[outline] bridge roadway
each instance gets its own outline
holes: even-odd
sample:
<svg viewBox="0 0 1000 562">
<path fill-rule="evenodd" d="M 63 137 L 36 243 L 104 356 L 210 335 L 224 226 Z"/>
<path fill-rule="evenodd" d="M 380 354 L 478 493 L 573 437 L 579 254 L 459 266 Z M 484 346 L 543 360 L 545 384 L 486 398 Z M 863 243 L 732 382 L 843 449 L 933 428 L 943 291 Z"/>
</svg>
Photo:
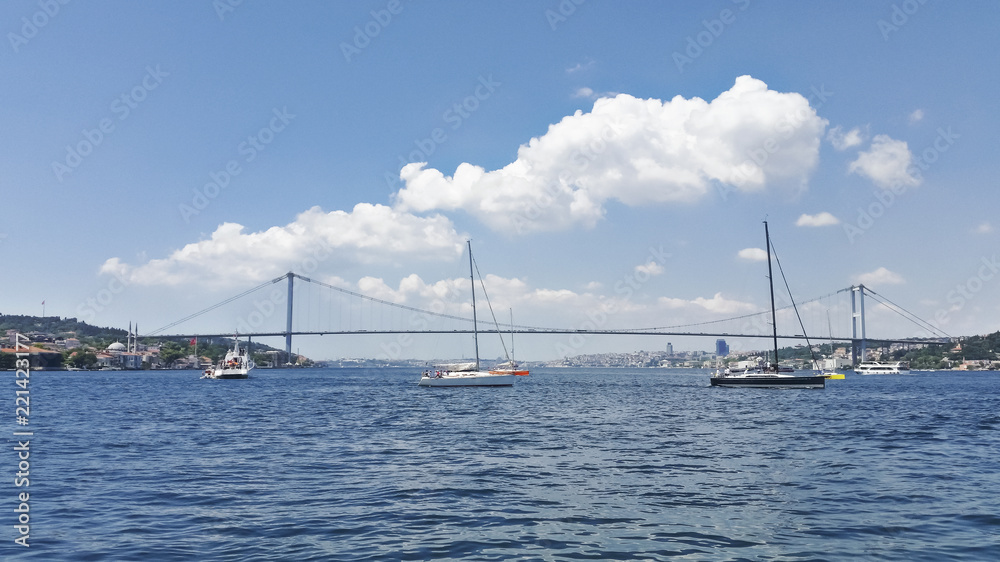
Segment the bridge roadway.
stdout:
<svg viewBox="0 0 1000 562">
<path fill-rule="evenodd" d="M 231 332 L 211 334 L 179 334 L 150 336 L 163 339 L 174 338 L 251 337 L 279 337 L 315 335 L 387 335 L 410 334 L 473 334 L 477 332 L 469 328 L 462 330 L 382 330 L 322 331 L 262 332 L 235 334 Z M 625 335 L 709 337 L 724 338 L 773 338 L 774 334 L 753 334 L 672 332 L 632 330 L 580 330 L 566 329 L 532 330 L 514 329 L 513 334 L 558 335 Z M 943 338 L 934 338 L 889 339 L 866 337 L 867 342 L 914 344 L 939 343 L 948 343 Z M 778 335 L 777 339 L 793 340 L 834 341 L 850 342 L 853 338 L 797 335 Z M 490 334 L 495 333 L 510 334 L 512 330 L 481 329 L 478 334 Z"/>
</svg>

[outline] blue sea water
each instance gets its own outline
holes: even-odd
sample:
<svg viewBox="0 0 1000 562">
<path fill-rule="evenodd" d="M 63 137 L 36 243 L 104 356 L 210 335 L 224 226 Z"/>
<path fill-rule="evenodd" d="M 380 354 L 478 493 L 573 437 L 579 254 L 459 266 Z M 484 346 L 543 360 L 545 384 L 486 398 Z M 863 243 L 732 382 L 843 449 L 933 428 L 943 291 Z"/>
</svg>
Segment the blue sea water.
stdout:
<svg viewBox="0 0 1000 562">
<path fill-rule="evenodd" d="M 819 390 L 726 389 L 709 387 L 707 370 L 539 369 L 510 388 L 419 388 L 416 370 L 315 369 L 311 370 L 255 370 L 249 380 L 200 380 L 197 372 L 32 373 L 30 488 L 12 486 L 17 463 L 10 431 L 0 467 L 7 475 L 0 507 L 5 530 L 0 555 L 5 560 L 666 560 L 885 560 L 1000 559 L 1000 373 L 919 373 L 909 376 L 851 376 Z M 16 493 L 30 490 L 30 548 L 15 545 Z"/>
</svg>

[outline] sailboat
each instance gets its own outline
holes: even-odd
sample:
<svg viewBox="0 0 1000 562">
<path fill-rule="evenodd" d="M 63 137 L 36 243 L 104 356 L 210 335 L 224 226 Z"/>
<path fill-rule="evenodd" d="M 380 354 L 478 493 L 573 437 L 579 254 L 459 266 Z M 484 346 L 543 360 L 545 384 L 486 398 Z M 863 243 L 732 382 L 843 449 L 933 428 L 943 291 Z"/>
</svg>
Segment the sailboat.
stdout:
<svg viewBox="0 0 1000 562">
<path fill-rule="evenodd" d="M 824 368 L 820 369 L 820 374 L 828 379 L 835 380 L 841 380 L 845 379 L 845 375 L 842 373 L 837 373 L 835 368 L 833 369 L 828 369 Z M 827 311 L 828 326 L 828 330 L 830 338 L 831 353 L 833 349 L 833 341 L 832 324 L 830 318 L 829 311 Z M 814 358 L 814 367 L 818 367 L 817 361 Z"/>
<path fill-rule="evenodd" d="M 436 387 L 491 386 L 512 386 L 517 375 L 517 371 L 503 369 L 484 371 L 480 369 L 480 363 L 478 343 L 478 327 L 475 302 L 475 278 L 471 246 L 471 241 L 467 241 L 469 251 L 470 267 L 470 278 L 472 285 L 472 303 L 475 350 L 475 362 L 470 362 L 457 364 L 439 365 L 424 371 L 418 383 L 419 386 Z"/>
<path fill-rule="evenodd" d="M 774 362 L 759 369 L 748 369 L 741 373 L 731 373 L 727 371 L 718 371 L 710 380 L 711 386 L 728 387 L 771 388 L 825 388 L 826 377 L 822 375 L 806 376 L 797 376 L 783 373 L 779 370 L 776 315 L 774 300 L 773 277 L 771 262 L 771 247 L 767 222 L 764 220 L 767 254 L 772 318 L 774 353 Z"/>
<path fill-rule="evenodd" d="M 512 315 L 512 310 L 510 310 L 510 324 L 511 328 L 510 335 L 511 343 L 510 356 L 508 361 L 500 364 L 489 370 L 490 374 L 512 374 L 518 376 L 529 376 L 529 371 L 525 369 L 518 369 L 519 365 L 514 360 L 514 348 L 513 341 L 514 329 Z"/>
</svg>

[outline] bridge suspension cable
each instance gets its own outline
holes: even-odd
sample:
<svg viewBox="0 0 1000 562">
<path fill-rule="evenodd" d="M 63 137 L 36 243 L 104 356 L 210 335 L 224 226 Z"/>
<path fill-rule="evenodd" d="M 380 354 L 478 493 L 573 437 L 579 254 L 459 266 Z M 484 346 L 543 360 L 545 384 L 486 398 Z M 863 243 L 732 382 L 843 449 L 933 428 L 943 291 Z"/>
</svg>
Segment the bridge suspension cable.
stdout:
<svg viewBox="0 0 1000 562">
<path fill-rule="evenodd" d="M 287 278 L 288 274 L 282 276 L 261 284 L 209 307 L 178 320 L 165 326 L 147 333 L 145 336 L 153 336 L 161 333 L 168 329 L 195 318 L 241 298 L 262 288 L 279 282 Z"/>
<path fill-rule="evenodd" d="M 769 309 L 756 312 L 723 319 L 712 320 L 708 321 L 667 326 L 643 328 L 624 330 L 622 331 L 645 331 L 668 330 L 683 328 L 703 326 L 745 319 L 767 314 L 771 314 Z M 837 291 L 818 297 L 817 297 L 798 303 L 802 305 L 822 300 L 849 290 L 849 288 Z M 782 311 L 792 309 L 793 305 L 788 305 L 776 308 L 777 311 Z"/>
<path fill-rule="evenodd" d="M 318 281 L 296 274 L 296 278 L 348 295 L 366 300 L 372 302 L 387 305 L 401 309 L 419 313 L 438 317 L 467 322 L 472 322 L 471 318 L 466 318 L 422 309 L 385 300 L 355 292 Z"/>
<path fill-rule="evenodd" d="M 422 315 L 467 323 L 473 322 L 472 318 L 423 309 L 367 295 L 339 287 L 290 272 L 284 275 L 263 283 L 146 334 L 150 336 L 162 335 L 168 330 L 183 323 L 208 313 L 262 289 L 287 279 L 289 283 L 288 310 L 285 330 L 261 330 L 246 334 L 255 336 L 284 335 L 287 340 L 294 334 L 401 333 L 436 333 L 465 332 L 461 330 L 375 330 L 325 329 L 321 326 L 315 330 L 292 330 L 292 279 L 296 278 L 320 287 L 362 300 L 361 319 L 363 324 L 366 315 L 372 323 L 377 315 L 371 305 L 377 304 Z M 608 334 L 678 335 L 752 337 L 760 337 L 756 334 L 742 333 L 748 330 L 716 330 L 712 333 L 690 331 L 695 328 L 743 320 L 770 314 L 770 309 L 721 319 L 646 328 L 631 328 L 591 330 L 544 327 L 515 324 L 510 326 L 511 331 L 522 333 L 551 334 L 588 332 Z M 950 338 L 949 335 L 883 296 L 863 287 L 871 297 L 922 329 L 927 330 L 937 338 Z M 794 308 L 801 324 L 802 320 L 798 309 L 804 305 L 835 297 L 840 294 L 858 289 L 858 287 L 849 287 L 818 297 L 776 308 L 779 312 Z M 307 290 L 303 297 L 309 310 L 306 312 L 307 324 L 311 324 L 314 316 L 323 325 L 323 310 L 313 302 L 313 293 Z M 343 314 L 350 314 L 350 306 L 345 306 L 337 299 L 336 311 L 331 300 L 328 317 L 335 315 L 343 320 Z M 385 311 L 380 309 L 377 313 L 381 320 L 385 321 Z M 494 313 L 493 323 L 497 332 L 501 332 Z M 831 328 L 829 338 L 823 337 L 815 339 L 834 339 Z M 829 312 L 824 326 L 829 330 Z M 854 336 L 839 339 L 859 339 Z M 366 314 L 364 304 L 369 306 Z M 480 331 L 493 331 L 488 328 Z"/>
<path fill-rule="evenodd" d="M 938 337 L 947 338 L 952 338 L 948 334 L 900 306 L 891 301 L 884 296 L 876 293 L 868 287 L 864 287 L 869 296 L 912 323 Z"/>
</svg>

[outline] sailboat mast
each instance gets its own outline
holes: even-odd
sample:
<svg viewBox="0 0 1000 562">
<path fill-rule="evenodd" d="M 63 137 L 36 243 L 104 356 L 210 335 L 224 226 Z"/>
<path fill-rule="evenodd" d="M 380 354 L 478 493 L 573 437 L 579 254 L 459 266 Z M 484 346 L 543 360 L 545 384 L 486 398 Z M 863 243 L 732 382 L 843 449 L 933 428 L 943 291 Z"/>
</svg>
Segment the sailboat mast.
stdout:
<svg viewBox="0 0 1000 562">
<path fill-rule="evenodd" d="M 510 318 L 511 334 L 511 344 L 510 357 L 509 361 L 511 369 L 515 368 L 514 359 L 514 328 L 512 314 L 512 309 L 509 309 Z"/>
<path fill-rule="evenodd" d="M 467 242 L 470 258 L 470 277 L 472 293 L 472 306 L 474 326 L 475 357 L 476 359 L 476 370 L 478 371 L 480 367 L 478 344 L 478 326 L 476 313 L 475 294 L 475 287 L 473 267 L 473 261 L 471 247 L 471 240 L 467 240 Z"/>
<path fill-rule="evenodd" d="M 766 219 L 764 222 L 765 227 L 766 245 L 768 266 L 771 304 L 772 314 L 773 339 L 774 349 L 774 370 L 777 374 L 779 370 L 778 365 L 778 346 L 777 339 L 776 316 L 774 300 L 773 281 L 773 276 L 771 260 L 771 248 L 769 240 L 769 233 Z"/>
</svg>

